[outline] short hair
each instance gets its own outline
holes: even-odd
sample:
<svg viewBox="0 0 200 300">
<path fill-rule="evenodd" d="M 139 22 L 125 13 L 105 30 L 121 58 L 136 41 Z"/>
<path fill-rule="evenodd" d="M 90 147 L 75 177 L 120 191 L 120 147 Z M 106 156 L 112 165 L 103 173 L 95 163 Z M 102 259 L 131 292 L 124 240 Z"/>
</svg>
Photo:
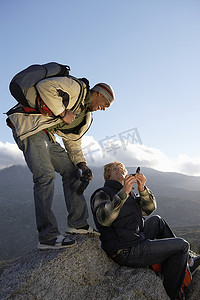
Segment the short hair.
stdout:
<svg viewBox="0 0 200 300">
<path fill-rule="evenodd" d="M 128 172 L 126 168 L 123 163 L 116 161 L 113 162 L 109 163 L 104 166 L 104 178 L 105 180 L 109 180 L 111 173 L 111 169 L 113 165 L 117 165 L 117 166 L 119 165 L 123 168 L 127 175 Z"/>
</svg>

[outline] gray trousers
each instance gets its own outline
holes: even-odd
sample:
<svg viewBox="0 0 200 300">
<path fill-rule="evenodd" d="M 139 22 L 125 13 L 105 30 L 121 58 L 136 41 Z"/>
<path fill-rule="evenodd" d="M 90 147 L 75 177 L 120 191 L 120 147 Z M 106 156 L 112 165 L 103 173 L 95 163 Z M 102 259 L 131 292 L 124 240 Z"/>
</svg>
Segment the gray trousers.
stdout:
<svg viewBox="0 0 200 300">
<path fill-rule="evenodd" d="M 58 228 L 56 219 L 52 209 L 52 204 L 54 192 L 54 187 L 55 171 L 59 173 L 62 177 L 64 195 L 68 213 L 68 226 L 78 228 L 87 225 L 88 211 L 86 202 L 83 195 L 77 195 L 76 189 L 80 183 L 80 171 L 71 161 L 66 151 L 57 143 L 52 142 L 44 131 L 37 133 L 27 138 L 22 141 L 17 138 L 14 129 L 13 134 L 18 147 L 22 150 L 27 164 L 33 175 L 34 189 L 34 195 L 36 219 L 37 228 L 39 233 L 39 241 L 44 242 L 52 239 L 60 234 Z"/>
</svg>

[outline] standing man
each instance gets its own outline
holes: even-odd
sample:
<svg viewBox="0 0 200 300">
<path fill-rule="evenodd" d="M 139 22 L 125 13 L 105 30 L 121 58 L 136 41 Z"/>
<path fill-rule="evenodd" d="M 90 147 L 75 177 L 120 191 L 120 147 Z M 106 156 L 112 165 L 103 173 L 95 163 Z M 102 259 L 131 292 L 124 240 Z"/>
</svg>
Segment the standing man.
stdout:
<svg viewBox="0 0 200 300">
<path fill-rule="evenodd" d="M 79 80 L 70 76 L 68 77 L 54 77 L 42 80 L 38 83 L 36 87 L 39 94 L 38 99 L 38 108 L 41 112 L 27 113 L 27 109 L 19 104 L 10 110 L 9 109 L 7 122 L 12 129 L 14 138 L 18 146 L 23 152 L 27 164 L 33 175 L 36 222 L 39 235 L 39 240 L 38 249 L 58 249 L 75 245 L 75 241 L 65 236 L 61 236 L 58 228 L 56 219 L 52 210 L 52 205 L 54 190 L 54 185 L 55 171 L 59 173 L 62 177 L 64 195 L 68 213 L 68 233 L 92 234 L 99 235 L 99 233 L 89 226 L 87 222 L 88 216 L 87 204 L 83 195 L 77 195 L 76 190 L 80 183 L 80 173 L 79 168 L 82 172 L 81 179 L 92 179 L 92 172 L 88 167 L 81 146 L 81 138 L 89 128 L 92 122 L 92 111 L 104 110 L 112 104 L 114 100 L 114 93 L 112 89 L 108 84 L 102 83 L 98 83 L 90 90 L 89 83 L 85 78 Z M 55 140 L 54 133 L 62 137 L 65 148 L 64 150 Z"/>
<path fill-rule="evenodd" d="M 145 267 L 162 262 L 163 284 L 167 293 L 171 300 L 177 299 L 180 290 L 184 279 L 187 265 L 189 259 L 191 274 L 194 273 L 200 263 L 200 255 L 193 259 L 189 257 L 189 245 L 187 241 L 181 238 L 176 237 L 166 222 L 159 216 L 152 216 L 144 222 L 143 216 L 149 216 L 156 208 L 156 200 L 153 194 L 146 185 L 146 179 L 143 174 L 137 173 L 134 175 L 127 175 L 128 172 L 123 164 L 119 162 L 114 162 L 104 166 L 104 175 L 105 183 L 103 187 L 95 191 L 91 198 L 91 206 L 96 226 L 100 233 L 100 237 L 102 248 L 112 260 L 121 265 L 132 267 Z M 132 191 L 133 185 L 137 183 L 140 196 L 136 196 Z"/>
</svg>

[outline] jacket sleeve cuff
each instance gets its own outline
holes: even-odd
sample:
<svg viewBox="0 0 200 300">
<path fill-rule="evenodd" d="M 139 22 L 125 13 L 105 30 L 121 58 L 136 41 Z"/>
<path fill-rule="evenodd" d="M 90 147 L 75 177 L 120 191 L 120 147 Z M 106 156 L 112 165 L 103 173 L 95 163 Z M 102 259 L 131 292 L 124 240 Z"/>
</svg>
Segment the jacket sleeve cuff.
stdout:
<svg viewBox="0 0 200 300">
<path fill-rule="evenodd" d="M 145 196 L 148 195 L 148 189 L 146 187 L 146 185 L 144 191 L 139 191 L 139 193 L 141 196 Z"/>
<path fill-rule="evenodd" d="M 63 105 L 62 104 L 60 108 L 56 108 L 53 112 L 55 116 L 59 116 L 61 113 L 65 111 L 65 106 Z"/>
</svg>

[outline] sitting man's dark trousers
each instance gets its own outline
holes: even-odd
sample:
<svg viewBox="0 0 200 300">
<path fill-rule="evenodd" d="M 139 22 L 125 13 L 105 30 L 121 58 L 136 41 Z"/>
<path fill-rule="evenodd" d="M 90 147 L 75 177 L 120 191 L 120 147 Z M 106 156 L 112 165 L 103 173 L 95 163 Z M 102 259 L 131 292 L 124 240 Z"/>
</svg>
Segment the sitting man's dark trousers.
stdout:
<svg viewBox="0 0 200 300">
<path fill-rule="evenodd" d="M 135 246 L 130 247 L 124 251 L 119 251 L 119 254 L 114 254 L 110 256 L 117 264 L 133 267 L 144 267 L 152 265 L 162 261 L 163 284 L 167 293 L 171 299 L 175 299 L 182 283 L 184 278 L 188 259 L 188 252 L 189 246 L 188 242 L 181 238 L 177 238 L 170 229 L 166 222 L 159 216 L 153 216 L 144 222 L 144 232 L 145 240 L 141 243 Z"/>
</svg>

